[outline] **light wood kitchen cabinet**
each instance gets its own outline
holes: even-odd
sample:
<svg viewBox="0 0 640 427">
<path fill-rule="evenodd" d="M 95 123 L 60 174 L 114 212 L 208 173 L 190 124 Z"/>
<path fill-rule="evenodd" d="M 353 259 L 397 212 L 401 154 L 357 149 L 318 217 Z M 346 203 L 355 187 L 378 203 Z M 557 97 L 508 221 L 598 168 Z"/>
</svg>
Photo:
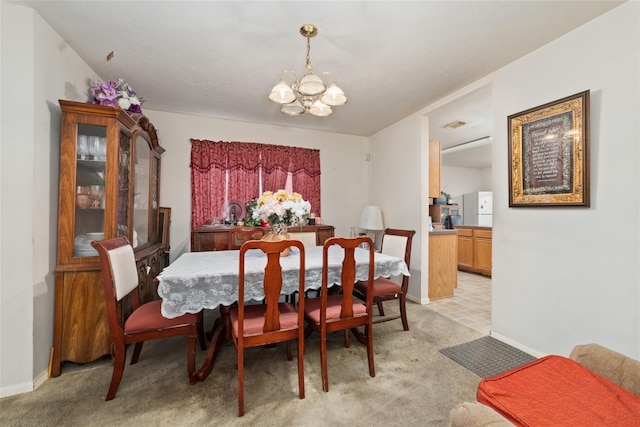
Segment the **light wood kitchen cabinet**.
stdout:
<svg viewBox="0 0 640 427">
<path fill-rule="evenodd" d="M 429 198 L 436 198 L 441 196 L 441 141 L 431 140 L 429 142 Z"/>
<path fill-rule="evenodd" d="M 490 277 L 492 270 L 492 229 L 487 227 L 474 227 L 456 226 L 455 228 L 458 232 L 458 269 L 482 274 Z"/>
<path fill-rule="evenodd" d="M 463 270 L 469 269 L 473 269 L 473 230 L 471 229 L 459 228 L 455 227 L 458 232 L 458 269 Z"/>
<path fill-rule="evenodd" d="M 55 269 L 55 316 L 53 353 L 51 360 L 51 376 L 59 376 L 63 362 L 87 363 L 110 353 L 112 345 L 107 320 L 100 261 L 97 253 L 89 243 L 93 240 L 100 240 L 122 235 L 129 239 L 135 252 L 141 297 L 145 302 L 156 297 L 152 279 L 161 271 L 164 250 L 159 233 L 159 197 L 160 157 L 164 150 L 159 144 L 155 128 L 143 114 L 130 115 L 119 108 L 60 100 L 62 114 L 60 151 L 57 265 Z M 130 306 L 123 305 L 120 309 L 123 319 L 130 311 Z"/>
<path fill-rule="evenodd" d="M 491 276 L 492 262 L 492 229 L 478 229 L 474 231 L 475 242 L 474 261 L 474 266 L 479 273 L 489 276 Z"/>
<path fill-rule="evenodd" d="M 454 288 L 457 287 L 457 234 L 455 230 L 440 230 L 429 233 L 429 262 L 428 285 L 428 298 L 431 300 L 452 297 Z"/>
</svg>

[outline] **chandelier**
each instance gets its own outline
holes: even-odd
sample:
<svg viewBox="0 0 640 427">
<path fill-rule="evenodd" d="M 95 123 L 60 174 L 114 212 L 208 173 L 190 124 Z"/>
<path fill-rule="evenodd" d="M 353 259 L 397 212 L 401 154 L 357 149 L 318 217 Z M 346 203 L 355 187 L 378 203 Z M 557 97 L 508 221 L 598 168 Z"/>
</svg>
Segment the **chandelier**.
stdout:
<svg viewBox="0 0 640 427">
<path fill-rule="evenodd" d="M 295 116 L 307 112 L 315 116 L 325 117 L 333 113 L 331 107 L 345 105 L 347 98 L 336 82 L 332 72 L 322 72 L 319 76 L 315 74 L 310 58 L 310 39 L 318 34 L 317 28 L 311 24 L 305 24 L 300 29 L 300 34 L 307 39 L 306 62 L 304 77 L 300 80 L 293 69 L 285 69 L 281 72 L 279 80 L 268 95 L 268 99 L 281 105 L 281 112 L 288 115 Z M 296 80 L 289 85 L 284 78 L 292 73 Z M 330 76 L 331 82 L 327 87 L 320 76 Z"/>
</svg>

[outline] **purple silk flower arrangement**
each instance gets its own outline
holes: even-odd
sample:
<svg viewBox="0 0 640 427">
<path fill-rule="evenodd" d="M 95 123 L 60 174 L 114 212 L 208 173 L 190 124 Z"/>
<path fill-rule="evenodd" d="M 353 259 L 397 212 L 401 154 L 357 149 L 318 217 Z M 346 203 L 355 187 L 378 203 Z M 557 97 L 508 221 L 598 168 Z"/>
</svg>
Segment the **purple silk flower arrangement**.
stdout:
<svg viewBox="0 0 640 427">
<path fill-rule="evenodd" d="M 130 113 L 135 113 L 142 114 L 141 105 L 144 101 L 140 96 L 139 98 L 134 90 L 121 78 L 116 81 L 112 80 L 98 83 L 92 86 L 91 91 L 93 98 L 93 103 L 96 104 L 117 107 Z"/>
</svg>

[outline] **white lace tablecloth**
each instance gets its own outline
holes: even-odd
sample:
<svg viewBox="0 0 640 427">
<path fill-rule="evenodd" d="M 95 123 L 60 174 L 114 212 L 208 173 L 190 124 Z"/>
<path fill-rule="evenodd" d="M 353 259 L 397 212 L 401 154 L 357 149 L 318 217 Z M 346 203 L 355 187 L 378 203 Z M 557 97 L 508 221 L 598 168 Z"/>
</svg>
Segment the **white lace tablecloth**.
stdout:
<svg viewBox="0 0 640 427">
<path fill-rule="evenodd" d="M 162 298 L 161 313 L 168 318 L 174 318 L 186 313 L 196 313 L 204 309 L 213 309 L 221 305 L 230 305 L 237 301 L 238 289 L 239 250 L 229 250 L 227 251 L 193 252 L 185 253 L 162 271 L 158 277 L 158 294 Z M 259 250 L 251 250 L 246 254 L 245 273 L 245 301 L 261 300 L 265 297 L 262 288 L 262 279 L 267 257 Z M 322 246 L 312 246 L 305 249 L 305 289 L 320 289 L 322 281 Z M 290 256 L 280 258 L 284 274 L 282 295 L 288 295 L 298 290 L 299 262 L 299 252 L 293 247 Z M 376 252 L 374 278 L 402 275 L 410 275 L 404 260 Z M 341 265 L 344 256 L 341 248 L 334 246 L 329 249 L 329 284 L 340 283 Z M 355 251 L 357 280 L 366 280 L 368 273 L 368 251 L 359 248 Z"/>
</svg>

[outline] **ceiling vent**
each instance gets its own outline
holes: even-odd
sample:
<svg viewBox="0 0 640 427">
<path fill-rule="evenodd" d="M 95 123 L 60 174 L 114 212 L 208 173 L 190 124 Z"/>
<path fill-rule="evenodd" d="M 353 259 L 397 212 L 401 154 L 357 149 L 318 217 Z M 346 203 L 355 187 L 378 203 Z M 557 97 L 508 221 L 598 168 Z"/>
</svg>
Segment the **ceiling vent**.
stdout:
<svg viewBox="0 0 640 427">
<path fill-rule="evenodd" d="M 458 120 L 445 125 L 444 127 L 450 129 L 455 129 L 462 126 L 466 124 L 466 122 Z"/>
</svg>

